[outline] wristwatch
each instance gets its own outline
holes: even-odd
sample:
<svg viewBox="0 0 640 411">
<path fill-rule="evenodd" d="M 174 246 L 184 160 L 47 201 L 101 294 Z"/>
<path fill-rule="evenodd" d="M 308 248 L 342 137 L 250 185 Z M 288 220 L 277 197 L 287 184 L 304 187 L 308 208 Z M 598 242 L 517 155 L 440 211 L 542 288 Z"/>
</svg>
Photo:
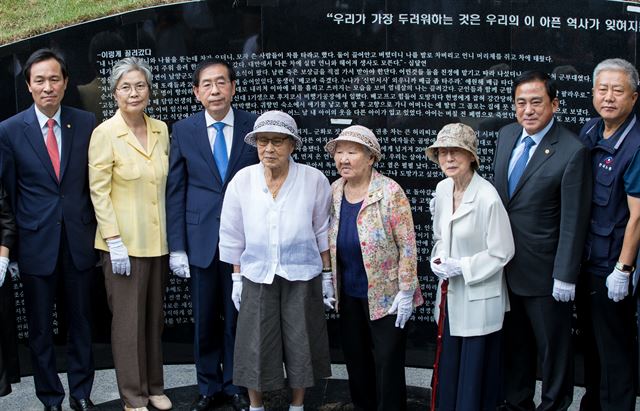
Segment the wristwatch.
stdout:
<svg viewBox="0 0 640 411">
<path fill-rule="evenodd" d="M 635 267 L 631 265 L 627 265 L 619 261 L 618 261 L 615 266 L 616 269 L 623 272 L 628 273 L 635 271 Z"/>
</svg>

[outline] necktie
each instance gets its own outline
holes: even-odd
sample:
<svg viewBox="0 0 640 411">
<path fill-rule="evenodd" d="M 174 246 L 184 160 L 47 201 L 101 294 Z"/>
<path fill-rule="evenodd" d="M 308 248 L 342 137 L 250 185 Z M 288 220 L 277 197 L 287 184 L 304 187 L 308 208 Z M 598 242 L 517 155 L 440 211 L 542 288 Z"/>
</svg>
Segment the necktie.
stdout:
<svg viewBox="0 0 640 411">
<path fill-rule="evenodd" d="M 227 149 L 223 131 L 225 124 L 221 122 L 217 122 L 212 125 L 217 131 L 213 147 L 213 151 L 214 159 L 218 168 L 222 181 L 224 181 L 228 164 L 228 160 Z"/>
<path fill-rule="evenodd" d="M 524 171 L 528 161 L 530 149 L 536 144 L 534 140 L 528 135 L 523 141 L 525 145 L 524 149 L 520 156 L 516 162 L 508 180 L 508 188 L 509 196 L 510 198 L 516 187 Z"/>
<path fill-rule="evenodd" d="M 47 122 L 48 129 L 46 141 L 46 147 L 52 163 L 56 176 L 59 181 L 60 173 L 60 162 L 58 146 L 54 132 L 54 127 L 56 123 L 54 119 L 50 118 Z"/>
</svg>

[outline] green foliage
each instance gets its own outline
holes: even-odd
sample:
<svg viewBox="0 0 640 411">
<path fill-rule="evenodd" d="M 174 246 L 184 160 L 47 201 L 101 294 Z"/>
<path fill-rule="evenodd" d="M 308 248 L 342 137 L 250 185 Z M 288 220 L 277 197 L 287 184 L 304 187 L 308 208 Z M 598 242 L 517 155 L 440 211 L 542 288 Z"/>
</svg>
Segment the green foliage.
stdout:
<svg viewBox="0 0 640 411">
<path fill-rule="evenodd" d="M 0 0 L 0 45 L 9 43 L 74 24 L 145 7 L 155 5 L 180 2 L 177 0 Z"/>
</svg>

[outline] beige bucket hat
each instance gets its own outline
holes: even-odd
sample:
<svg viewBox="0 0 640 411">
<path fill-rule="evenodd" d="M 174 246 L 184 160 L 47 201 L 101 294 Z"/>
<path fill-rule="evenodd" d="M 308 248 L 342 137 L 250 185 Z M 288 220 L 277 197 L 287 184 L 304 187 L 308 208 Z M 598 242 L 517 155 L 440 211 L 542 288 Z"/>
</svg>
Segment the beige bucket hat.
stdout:
<svg viewBox="0 0 640 411">
<path fill-rule="evenodd" d="M 469 152 L 473 155 L 475 162 L 474 168 L 479 167 L 480 163 L 477 153 L 478 140 L 474 131 L 471 127 L 461 123 L 452 123 L 446 125 L 440 130 L 434 143 L 426 149 L 426 154 L 429 159 L 437 164 L 439 164 L 437 156 L 437 148 L 451 148 L 455 147 L 463 149 Z"/>
</svg>

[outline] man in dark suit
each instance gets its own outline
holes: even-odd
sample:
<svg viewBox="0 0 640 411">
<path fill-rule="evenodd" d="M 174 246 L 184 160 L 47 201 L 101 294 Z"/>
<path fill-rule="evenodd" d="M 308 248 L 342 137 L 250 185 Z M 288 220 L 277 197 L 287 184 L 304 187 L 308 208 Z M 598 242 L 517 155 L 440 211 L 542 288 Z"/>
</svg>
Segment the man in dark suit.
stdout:
<svg viewBox="0 0 640 411">
<path fill-rule="evenodd" d="M 167 225 L 171 270 L 178 276 L 191 279 L 191 292 L 195 326 L 194 351 L 199 393 L 190 410 L 199 411 L 211 409 L 225 399 L 237 410 L 248 410 L 249 406 L 246 390 L 232 384 L 233 357 L 237 312 L 231 299 L 232 283 L 232 266 L 219 260 L 218 242 L 221 208 L 227 184 L 239 169 L 258 162 L 257 149 L 244 143 L 244 136 L 251 131 L 256 118 L 254 114 L 230 108 L 235 93 L 236 75 L 232 66 L 222 60 L 208 60 L 198 65 L 193 76 L 193 91 L 204 110 L 176 123 L 173 127 L 170 155 L 170 166 L 167 184 Z"/>
<path fill-rule="evenodd" d="M 68 324 L 67 367 L 71 408 L 75 410 L 95 409 L 89 398 L 94 376 L 91 342 L 90 305 L 91 276 L 97 260 L 93 244 L 96 227 L 95 218 L 89 195 L 87 156 L 90 136 L 95 125 L 95 116 L 90 113 L 61 105 L 68 80 L 66 64 L 60 54 L 50 49 L 42 49 L 33 53 L 25 64 L 24 75 L 34 103 L 31 107 L 0 123 L 0 158 L 3 183 L 13 206 L 18 231 L 17 260 L 23 283 L 36 394 L 47 410 L 60 410 L 65 393 L 57 374 L 53 338 L 52 315 L 57 286 L 61 288 L 67 309 Z"/>
<path fill-rule="evenodd" d="M 511 311 L 506 314 L 504 325 L 505 368 L 504 387 L 507 410 L 535 410 L 533 399 L 535 387 L 537 358 L 542 362 L 542 401 L 536 410 L 566 410 L 573 399 L 573 353 L 571 347 L 571 327 L 572 307 L 588 219 L 591 184 L 589 152 L 573 134 L 554 121 L 554 114 L 559 105 L 555 84 L 545 72 L 525 72 L 514 81 L 513 93 L 517 122 L 503 127 L 499 132 L 494 163 L 494 184 L 508 212 L 515 242 L 515 256 L 505 268 L 511 306 Z"/>
</svg>

